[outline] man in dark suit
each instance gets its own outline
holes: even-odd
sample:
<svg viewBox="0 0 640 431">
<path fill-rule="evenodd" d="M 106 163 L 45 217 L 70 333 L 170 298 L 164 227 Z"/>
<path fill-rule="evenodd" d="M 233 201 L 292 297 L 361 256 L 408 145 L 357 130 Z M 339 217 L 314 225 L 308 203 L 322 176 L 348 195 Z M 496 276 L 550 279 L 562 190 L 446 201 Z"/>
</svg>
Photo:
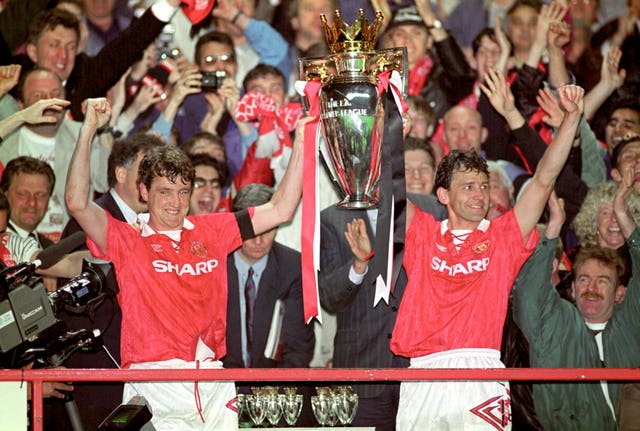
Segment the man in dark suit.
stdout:
<svg viewBox="0 0 640 431">
<path fill-rule="evenodd" d="M 108 175 L 109 191 L 97 199 L 96 203 L 118 220 L 125 221 L 131 224 L 136 222 L 138 213 L 146 211 L 146 205 L 140 201 L 136 185 L 139 163 L 150 148 L 164 145 L 160 139 L 150 134 L 141 133 L 116 142 L 108 159 Z M 118 290 L 115 274 L 111 270 L 106 281 L 107 299 L 98 307 L 92 320 L 83 315 L 65 315 L 65 320 L 70 329 L 97 328 L 101 330 L 104 344 L 114 359 L 110 358 L 103 348 L 94 354 L 79 353 L 71 357 L 64 365 L 71 368 L 117 368 L 113 361 L 120 363 L 120 335 L 121 311 L 115 296 Z M 122 402 L 123 384 L 119 382 L 75 382 L 75 397 L 85 430 L 96 429 L 104 418 Z M 62 234 L 62 239 L 82 229 L 76 220 L 72 218 L 67 224 Z"/>
<path fill-rule="evenodd" d="M 337 315 L 337 330 L 334 342 L 333 366 L 337 368 L 396 368 L 408 366 L 408 361 L 392 354 L 389 344 L 397 313 L 407 279 L 400 265 L 402 261 L 402 244 L 395 244 L 393 287 L 388 304 L 381 302 L 374 307 L 375 285 L 375 276 L 368 266 L 372 257 L 355 255 L 345 236 L 345 232 L 362 229 L 366 231 L 366 241 L 373 243 L 376 210 L 355 210 L 330 207 L 321 212 L 321 245 L 319 287 L 321 304 L 328 311 Z M 353 426 L 376 426 L 376 430 L 394 430 L 399 393 L 399 382 L 354 385 L 354 390 L 359 396 L 359 406 L 353 422 Z M 421 209 L 432 213 L 440 220 L 446 217 L 446 213 L 434 196 L 407 194 L 408 199 Z M 397 223 L 396 232 L 401 227 Z M 402 214 L 397 220 L 403 220 Z"/>
<path fill-rule="evenodd" d="M 313 354 L 314 344 L 314 334 L 312 326 L 305 325 L 303 311 L 300 260 L 300 253 L 294 250 L 274 242 L 275 229 L 244 242 L 227 262 L 228 280 L 228 298 L 226 335 L 227 343 L 227 355 L 222 360 L 225 368 L 308 367 Z M 264 185 L 252 184 L 241 188 L 233 201 L 233 212 L 262 204 L 269 201 L 274 190 Z M 280 341 L 272 358 L 265 357 L 265 349 L 277 301 L 281 301 L 284 306 L 284 313 Z M 246 298 L 248 276 L 250 268 L 255 289 L 253 298 Z M 254 303 L 251 312 L 250 302 Z"/>
</svg>

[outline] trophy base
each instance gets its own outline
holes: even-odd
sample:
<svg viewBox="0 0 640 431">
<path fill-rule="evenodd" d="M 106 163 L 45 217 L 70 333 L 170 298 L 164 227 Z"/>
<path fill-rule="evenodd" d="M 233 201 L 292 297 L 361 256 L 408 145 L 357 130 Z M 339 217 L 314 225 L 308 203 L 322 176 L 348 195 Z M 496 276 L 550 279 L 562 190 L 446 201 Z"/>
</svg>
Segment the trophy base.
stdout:
<svg viewBox="0 0 640 431">
<path fill-rule="evenodd" d="M 378 201 L 365 196 L 364 199 L 360 199 L 356 200 L 351 196 L 347 196 L 346 198 L 336 204 L 337 207 L 348 209 L 367 209 L 374 208 L 378 206 Z"/>
</svg>

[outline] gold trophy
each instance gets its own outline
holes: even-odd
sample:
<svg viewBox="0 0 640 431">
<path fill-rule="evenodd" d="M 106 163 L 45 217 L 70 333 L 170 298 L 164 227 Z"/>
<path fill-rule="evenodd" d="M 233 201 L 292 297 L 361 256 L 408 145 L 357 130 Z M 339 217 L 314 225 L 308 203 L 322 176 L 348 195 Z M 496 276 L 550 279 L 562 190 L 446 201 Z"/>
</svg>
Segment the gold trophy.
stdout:
<svg viewBox="0 0 640 431">
<path fill-rule="evenodd" d="M 332 54 L 322 57 L 300 59 L 300 76 L 304 81 L 317 80 L 322 84 L 318 99 L 323 134 L 326 146 L 320 148 L 325 167 L 344 198 L 337 205 L 348 208 L 369 208 L 377 205 L 385 116 L 381 96 L 383 89 L 380 77 L 384 75 L 388 81 L 389 72 L 394 71 L 407 75 L 405 48 L 396 48 L 376 51 L 375 47 L 383 15 L 378 10 L 374 22 L 370 26 L 361 8 L 358 18 L 351 27 L 342 21 L 340 12 L 336 10 L 333 28 L 329 26 L 323 13 L 320 17 L 324 27 L 326 40 Z"/>
</svg>

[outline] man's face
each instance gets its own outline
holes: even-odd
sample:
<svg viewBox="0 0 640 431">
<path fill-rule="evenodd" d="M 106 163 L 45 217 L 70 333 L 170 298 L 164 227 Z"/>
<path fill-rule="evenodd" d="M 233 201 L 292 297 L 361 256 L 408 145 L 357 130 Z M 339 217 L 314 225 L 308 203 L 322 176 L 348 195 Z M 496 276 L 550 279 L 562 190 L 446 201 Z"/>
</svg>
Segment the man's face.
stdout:
<svg viewBox="0 0 640 431">
<path fill-rule="evenodd" d="M 475 55 L 476 67 L 477 75 L 479 80 L 482 80 L 487 71 L 495 65 L 501 53 L 500 46 L 486 35 L 481 38 L 480 45 Z"/>
<path fill-rule="evenodd" d="M 112 15 L 115 4 L 115 0 L 83 0 L 86 15 L 90 19 L 108 18 Z"/>
<path fill-rule="evenodd" d="M 75 58 L 77 51 L 77 35 L 74 30 L 59 25 L 53 30 L 45 29 L 38 39 L 35 45 L 31 44 L 27 44 L 27 53 L 32 61 L 40 68 L 48 69 L 57 74 L 63 82 L 71 75 L 75 62 Z"/>
<path fill-rule="evenodd" d="M 486 138 L 487 130 L 482 127 L 482 121 L 478 112 L 474 109 L 462 106 L 456 106 L 448 111 L 444 117 L 444 134 L 445 140 L 451 149 L 467 152 L 472 149 L 480 151 L 481 145 Z"/>
<path fill-rule="evenodd" d="M 429 39 L 427 29 L 423 26 L 411 24 L 399 25 L 390 29 L 384 37 L 385 43 L 385 47 L 398 47 L 407 46 L 407 59 L 409 67 L 412 68 L 421 60 L 426 57 Z"/>
<path fill-rule="evenodd" d="M 255 91 L 270 98 L 274 99 L 278 107 L 279 107 L 286 103 L 287 101 L 286 89 L 282 78 L 275 75 L 266 75 L 253 79 L 247 83 L 247 92 Z"/>
<path fill-rule="evenodd" d="M 128 168 L 121 166 L 116 167 L 116 175 L 118 183 L 115 187 L 118 194 L 130 208 L 139 213 L 147 211 L 147 207 L 146 203 L 140 202 L 137 183 L 139 165 L 144 156 L 144 152 L 139 152 L 133 164 Z"/>
<path fill-rule="evenodd" d="M 568 2 L 570 14 L 573 22 L 578 25 L 585 26 L 590 26 L 597 20 L 598 4 L 597 0 L 572 0 Z"/>
<path fill-rule="evenodd" d="M 178 230 L 182 229 L 184 219 L 188 212 L 189 208 L 189 200 L 191 193 L 191 184 L 184 184 L 179 176 L 176 180 L 176 183 L 172 183 L 165 177 L 155 177 L 152 181 L 150 189 L 148 191 L 143 183 L 139 187 L 141 197 L 147 204 L 150 215 L 149 226 L 157 231 L 161 231 Z"/>
<path fill-rule="evenodd" d="M 65 98 L 65 91 L 59 78 L 48 71 L 35 71 L 29 75 L 24 83 L 23 88 L 21 105 L 24 108 L 28 107 L 43 99 L 56 98 Z M 64 113 L 52 110 L 46 110 L 45 114 L 61 119 Z"/>
<path fill-rule="evenodd" d="M 633 187 L 636 193 L 640 193 L 640 142 L 632 142 L 627 144 L 618 155 L 617 162 L 617 167 L 612 170 L 611 174 L 614 181 L 621 183 L 624 173 L 631 169 L 633 170 L 633 174 L 634 180 Z"/>
<path fill-rule="evenodd" d="M 576 305 L 584 320 L 589 323 L 603 323 L 609 320 L 613 313 L 614 306 L 623 300 L 625 291 L 624 287 L 619 284 L 618 278 L 614 269 L 595 259 L 589 259 L 583 263 L 583 265 L 576 270 L 575 279 L 572 285 L 572 292 L 576 301 Z"/>
<path fill-rule="evenodd" d="M 535 37 L 538 14 L 534 9 L 528 6 L 521 6 L 516 9 L 508 16 L 506 33 L 510 38 L 514 46 L 514 52 L 529 52 Z"/>
<path fill-rule="evenodd" d="M 200 57 L 198 60 L 198 65 L 201 71 L 214 71 L 223 70 L 227 72 L 227 77 L 234 78 L 237 72 L 237 65 L 233 48 L 225 44 L 217 42 L 208 42 L 201 47 L 200 52 Z"/>
<path fill-rule="evenodd" d="M 496 172 L 489 172 L 489 188 L 490 202 L 488 212 L 486 217 L 488 220 L 492 220 L 500 216 L 512 208 L 513 189 L 509 189 L 504 183 L 500 175 Z"/>
<path fill-rule="evenodd" d="M 291 19 L 292 28 L 296 31 L 296 36 L 301 36 L 308 44 L 318 43 L 324 41 L 324 33 L 322 24 L 320 18 L 320 14 L 325 14 L 329 25 L 332 25 L 333 19 L 333 13 L 332 2 L 329 0 L 300 0 L 296 16 Z"/>
<path fill-rule="evenodd" d="M 614 111 L 610 117 L 605 129 L 605 139 L 609 153 L 611 154 L 613 150 L 620 142 L 627 132 L 634 132 L 640 135 L 640 112 L 627 108 L 621 108 Z"/>
<path fill-rule="evenodd" d="M 194 215 L 199 214 L 207 214 L 215 212 L 219 204 L 221 196 L 221 185 L 219 181 L 219 176 L 217 170 L 211 166 L 203 165 L 195 166 L 196 178 L 194 184 L 194 188 L 190 200 L 190 214 Z"/>
<path fill-rule="evenodd" d="M 488 177 L 483 173 L 472 171 L 456 171 L 453 173 L 449 191 L 441 187 L 437 191 L 437 195 L 441 203 L 447 207 L 450 224 L 450 229 L 475 229 L 480 221 L 486 216 L 489 205 L 489 184 Z"/>
<path fill-rule="evenodd" d="M 623 245 L 625 241 L 620 229 L 613 211 L 612 203 L 606 203 L 601 205 L 597 213 L 597 228 L 599 245 L 604 248 L 617 249 Z"/>
<path fill-rule="evenodd" d="M 239 251 L 240 255 L 244 258 L 244 260 L 251 264 L 255 263 L 258 260 L 269 253 L 272 247 L 276 233 L 276 228 L 266 232 L 251 239 L 244 241 Z"/>
<path fill-rule="evenodd" d="M 435 173 L 429 154 L 422 150 L 408 150 L 404 152 L 406 192 L 411 193 L 426 195 L 430 194 L 433 188 L 434 178 Z"/>
<path fill-rule="evenodd" d="M 6 194 L 10 204 L 10 220 L 19 227 L 29 232 L 34 231 L 43 218 L 47 209 L 50 196 L 50 186 L 47 176 L 40 174 L 36 174 L 18 173 L 11 182 Z"/>
</svg>

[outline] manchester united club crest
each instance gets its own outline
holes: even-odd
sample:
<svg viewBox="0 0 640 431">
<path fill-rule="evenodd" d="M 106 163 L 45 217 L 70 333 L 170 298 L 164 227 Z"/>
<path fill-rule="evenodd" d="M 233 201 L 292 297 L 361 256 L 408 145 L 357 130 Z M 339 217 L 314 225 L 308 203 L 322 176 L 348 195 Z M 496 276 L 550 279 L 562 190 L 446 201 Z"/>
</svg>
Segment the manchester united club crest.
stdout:
<svg viewBox="0 0 640 431">
<path fill-rule="evenodd" d="M 489 240 L 485 240 L 485 241 L 475 244 L 472 248 L 472 250 L 476 253 L 483 253 L 488 249 L 490 241 Z"/>
<path fill-rule="evenodd" d="M 162 245 L 158 244 L 151 244 L 151 247 L 154 252 L 158 253 L 162 253 L 163 249 Z"/>
<path fill-rule="evenodd" d="M 208 255 L 207 249 L 204 243 L 200 241 L 192 241 L 190 247 L 190 252 L 194 255 L 198 257 L 203 258 L 207 257 Z"/>
</svg>

